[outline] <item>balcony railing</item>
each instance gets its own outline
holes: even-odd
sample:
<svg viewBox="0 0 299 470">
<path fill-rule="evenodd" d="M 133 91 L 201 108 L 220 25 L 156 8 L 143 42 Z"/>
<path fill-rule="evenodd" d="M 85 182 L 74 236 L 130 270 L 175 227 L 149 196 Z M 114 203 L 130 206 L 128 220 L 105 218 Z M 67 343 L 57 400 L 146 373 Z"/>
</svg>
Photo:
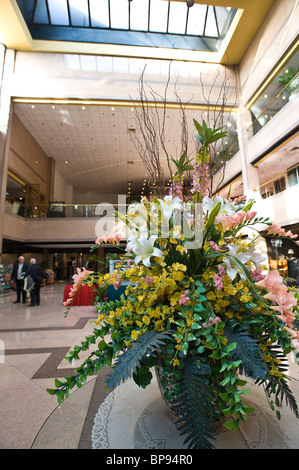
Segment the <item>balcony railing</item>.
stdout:
<svg viewBox="0 0 299 470">
<path fill-rule="evenodd" d="M 247 129 L 249 139 L 251 138 L 273 118 L 288 102 L 296 99 L 297 100 L 299 96 L 299 50 L 294 55 L 281 71 L 276 74 L 276 75 L 259 97 L 249 109 L 251 113 L 252 122 Z"/>
<path fill-rule="evenodd" d="M 113 215 L 113 211 L 116 210 L 126 214 L 128 205 L 124 204 L 114 204 L 116 205 L 102 203 L 100 204 L 64 204 L 60 203 L 48 205 L 26 205 L 20 202 L 15 202 L 13 203 L 6 203 L 5 212 L 27 218 L 100 218 L 107 215 Z"/>
</svg>

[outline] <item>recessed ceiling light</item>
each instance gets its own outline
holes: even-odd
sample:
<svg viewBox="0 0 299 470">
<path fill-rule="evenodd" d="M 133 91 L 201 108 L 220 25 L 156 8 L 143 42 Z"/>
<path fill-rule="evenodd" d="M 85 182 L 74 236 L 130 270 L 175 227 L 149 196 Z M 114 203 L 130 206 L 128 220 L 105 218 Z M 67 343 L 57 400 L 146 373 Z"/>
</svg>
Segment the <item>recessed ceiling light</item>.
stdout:
<svg viewBox="0 0 299 470">
<path fill-rule="evenodd" d="M 34 105 L 31 106 L 33 110 L 35 107 Z"/>
</svg>

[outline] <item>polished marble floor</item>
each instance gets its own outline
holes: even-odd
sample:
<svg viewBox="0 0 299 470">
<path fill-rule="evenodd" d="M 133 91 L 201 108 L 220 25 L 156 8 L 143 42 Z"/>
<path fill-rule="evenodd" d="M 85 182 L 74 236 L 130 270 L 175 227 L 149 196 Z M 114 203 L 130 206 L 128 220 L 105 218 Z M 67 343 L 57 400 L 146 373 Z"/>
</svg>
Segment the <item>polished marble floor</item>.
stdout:
<svg viewBox="0 0 299 470">
<path fill-rule="evenodd" d="M 13 290 L 0 295 L 0 449 L 88 449 L 119 448 L 126 449 L 147 448 L 184 448 L 181 443 L 164 406 L 155 381 L 145 390 L 139 388 L 131 380 L 121 386 L 114 392 L 108 395 L 104 388 L 105 376 L 108 370 L 103 369 L 98 376 L 92 376 L 82 388 L 73 390 L 69 399 L 58 405 L 55 397 L 48 394 L 46 388 L 54 388 L 54 379 L 72 374 L 80 362 L 70 364 L 64 358 L 68 351 L 81 342 L 94 328 L 93 320 L 97 317 L 94 306 L 73 307 L 65 319 L 62 303 L 64 287 L 63 282 L 41 288 L 41 306 L 32 308 L 27 304 L 13 304 L 16 296 Z M 272 424 L 273 418 L 269 412 L 265 397 L 260 395 L 260 390 L 253 390 L 253 397 L 258 406 L 258 411 L 250 429 L 253 435 L 245 438 L 243 434 L 237 443 L 227 434 L 223 435 L 217 444 L 218 448 L 255 447 L 258 441 L 259 448 L 299 448 L 299 423 L 287 407 L 280 426 L 276 422 Z M 290 386 L 299 404 L 299 367 L 290 359 Z M 275 428 L 276 435 L 271 434 Z"/>
<path fill-rule="evenodd" d="M 46 388 L 54 388 L 54 379 L 71 374 L 74 369 L 79 363 L 70 365 L 64 358 L 68 351 L 81 341 L 93 330 L 94 326 L 91 320 L 97 317 L 94 306 L 73 307 L 70 314 L 65 318 L 62 303 L 64 287 L 63 282 L 41 288 L 41 305 L 32 308 L 28 304 L 13 304 L 16 297 L 14 290 L 0 295 L 0 449 L 28 449 L 34 447 L 38 435 L 51 415 L 56 412 L 57 420 L 62 407 L 58 406 L 56 398 L 46 393 Z M 48 442 L 44 442 L 44 447 L 53 446 L 64 448 L 77 448 L 89 405 L 90 395 L 94 381 L 94 377 L 90 377 L 90 383 L 85 386 L 84 393 L 78 394 L 73 407 L 71 399 L 63 405 L 63 421 L 60 425 L 59 437 L 62 442 L 55 442 L 56 431 L 47 435 Z"/>
</svg>

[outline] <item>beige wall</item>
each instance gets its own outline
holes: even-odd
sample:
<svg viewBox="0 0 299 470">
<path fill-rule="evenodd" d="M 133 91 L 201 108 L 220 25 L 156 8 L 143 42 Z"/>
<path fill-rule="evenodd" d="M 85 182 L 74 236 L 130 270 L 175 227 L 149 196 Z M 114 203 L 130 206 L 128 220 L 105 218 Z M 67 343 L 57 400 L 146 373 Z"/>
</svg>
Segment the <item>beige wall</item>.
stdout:
<svg viewBox="0 0 299 470">
<path fill-rule="evenodd" d="M 73 186 L 69 184 L 67 184 L 63 178 L 57 170 L 55 170 L 54 178 L 54 182 L 53 199 L 50 200 L 57 201 L 61 201 L 65 203 L 65 204 L 69 204 L 73 203 Z"/>
<path fill-rule="evenodd" d="M 63 201 L 67 203 L 72 203 L 73 190 L 72 185 L 66 184 L 62 177 L 55 168 L 55 161 L 46 155 L 27 129 L 26 129 L 17 116 L 13 113 L 12 128 L 9 156 L 9 169 L 18 176 L 22 178 L 27 183 L 35 185 L 39 185 L 41 194 L 45 197 L 46 203 L 50 200 Z"/>
<path fill-rule="evenodd" d="M 99 56 L 93 55 L 63 54 L 17 51 L 14 72 L 12 79 L 12 92 L 14 96 L 69 98 L 79 96 L 83 99 L 110 99 L 134 100 L 139 99 L 138 86 L 138 80 L 145 66 L 145 77 L 148 83 L 154 84 L 155 93 L 164 94 L 169 71 L 169 61 L 163 60 Z M 229 88 L 227 105 L 234 105 L 236 100 L 235 91 L 235 77 L 233 68 L 217 64 L 174 61 L 171 65 L 170 71 L 171 75 L 167 98 L 175 101 L 174 84 L 179 76 L 179 94 L 182 101 L 202 102 L 206 104 L 203 94 L 202 84 L 206 95 L 210 93 L 211 84 L 215 80 L 214 87 L 210 97 L 211 102 L 216 102 L 225 77 L 229 79 L 230 90 Z"/>
<path fill-rule="evenodd" d="M 48 158 L 31 135 L 23 125 L 14 113 L 13 117 L 11 139 L 10 144 L 9 163 L 9 169 L 28 183 L 40 185 L 40 191 L 42 195 L 47 196 L 48 178 L 49 163 Z"/>
<path fill-rule="evenodd" d="M 81 218 L 52 218 L 48 219 L 27 219 L 25 225 L 25 229 L 24 233 L 25 241 L 30 242 L 42 241 L 47 242 L 66 242 L 68 243 L 73 241 L 78 242 L 87 242 L 91 241 L 93 243 L 97 237 L 96 236 L 95 230 L 98 219 L 86 219 L 82 220 Z M 11 215 L 10 217 L 15 217 Z"/>
<path fill-rule="evenodd" d="M 275 65 L 277 61 L 283 54 L 295 39 L 298 35 L 299 13 L 299 2 L 296 0 L 276 0 L 274 4 L 242 60 L 239 67 L 243 102 L 245 105 L 259 85 L 260 85 Z"/>
</svg>

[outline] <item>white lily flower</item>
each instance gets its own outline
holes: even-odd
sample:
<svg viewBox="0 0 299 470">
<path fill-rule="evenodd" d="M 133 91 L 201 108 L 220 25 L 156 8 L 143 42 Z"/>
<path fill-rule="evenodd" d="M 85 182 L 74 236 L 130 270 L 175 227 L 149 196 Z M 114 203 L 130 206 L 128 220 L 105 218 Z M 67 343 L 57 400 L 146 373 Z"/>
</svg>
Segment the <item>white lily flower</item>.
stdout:
<svg viewBox="0 0 299 470">
<path fill-rule="evenodd" d="M 142 237 L 138 239 L 138 244 L 132 248 L 134 252 L 137 255 L 134 260 L 136 265 L 141 261 L 143 262 L 143 263 L 146 267 L 150 267 L 150 258 L 151 256 L 158 257 L 163 257 L 163 252 L 159 249 L 153 246 L 157 238 L 156 236 L 150 236 L 149 238 L 145 237 Z"/>
<path fill-rule="evenodd" d="M 212 199 L 208 197 L 204 197 L 203 200 L 203 209 L 208 211 L 210 212 L 220 201 L 221 205 L 220 210 L 215 220 L 216 224 L 220 222 L 220 216 L 225 215 L 223 216 L 235 214 L 235 210 L 234 205 L 227 200 L 220 196 L 217 196 L 213 199 Z"/>
<path fill-rule="evenodd" d="M 138 246 L 140 237 L 141 238 L 147 238 L 148 232 L 148 230 L 146 226 L 141 226 L 137 228 L 135 228 L 129 232 L 127 239 L 126 251 L 131 251 L 136 247 Z"/>
<path fill-rule="evenodd" d="M 147 210 L 144 204 L 142 203 L 133 203 L 128 206 L 127 215 L 127 217 L 132 225 L 136 227 L 139 227 L 143 225 L 146 225 L 147 217 Z"/>
<path fill-rule="evenodd" d="M 256 251 L 254 251 L 254 247 L 250 247 L 248 251 L 250 254 L 250 259 L 253 264 L 258 268 L 258 264 L 264 262 L 266 259 L 266 257 L 260 253 Z"/>
<path fill-rule="evenodd" d="M 237 258 L 241 263 L 245 265 L 250 260 L 258 269 L 258 264 L 262 262 L 266 259 L 262 254 L 256 251 L 254 246 L 246 246 L 246 251 L 242 250 L 237 251 L 233 245 L 228 245 L 229 250 L 229 254 Z M 226 271 L 229 276 L 233 280 L 237 274 L 240 274 L 242 280 L 247 279 L 237 262 L 233 259 L 226 258 L 222 261 L 226 264 Z"/>
<path fill-rule="evenodd" d="M 239 274 L 242 280 L 243 280 L 247 279 L 243 272 L 238 263 L 232 258 L 225 257 L 223 261 L 223 262 L 226 266 L 226 271 L 229 276 L 233 281 L 237 274 Z M 237 252 L 236 248 L 232 245 L 228 245 L 229 250 L 229 254 L 235 257 L 243 264 L 245 264 L 250 260 L 251 256 L 250 252 L 245 252 L 243 251 Z"/>
<path fill-rule="evenodd" d="M 159 204 L 154 202 L 154 206 L 157 211 L 157 212 L 162 211 L 162 218 L 163 216 L 165 222 L 168 223 L 172 215 L 172 214 L 176 209 L 181 211 L 183 208 L 182 202 L 180 198 L 178 197 L 174 197 L 174 199 L 171 195 L 169 196 L 165 196 L 163 200 L 162 199 L 158 199 Z"/>
</svg>

